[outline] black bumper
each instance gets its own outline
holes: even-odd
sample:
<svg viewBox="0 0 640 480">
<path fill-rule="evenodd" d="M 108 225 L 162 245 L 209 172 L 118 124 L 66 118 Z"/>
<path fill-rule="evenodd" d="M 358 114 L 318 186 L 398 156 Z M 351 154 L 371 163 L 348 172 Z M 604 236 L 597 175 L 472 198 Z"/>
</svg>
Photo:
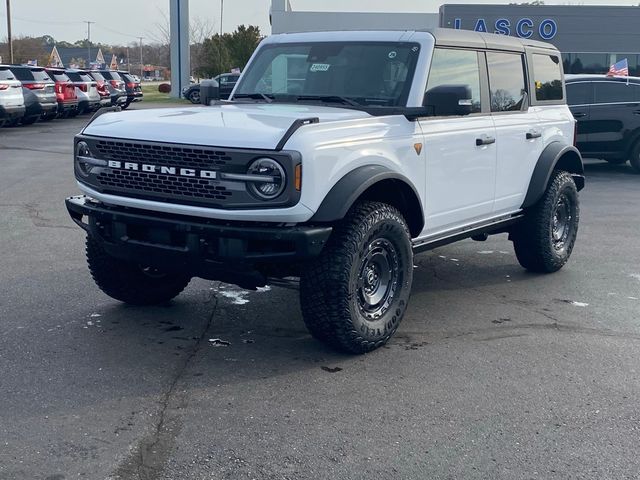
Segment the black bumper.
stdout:
<svg viewBox="0 0 640 480">
<path fill-rule="evenodd" d="M 24 105 L 20 106 L 4 107 L 0 105 L 0 122 L 5 121 L 9 121 L 18 119 L 22 118 L 25 114 L 26 109 Z"/>
<path fill-rule="evenodd" d="M 172 271 L 189 272 L 195 276 L 234 283 L 244 286 L 253 283 L 239 280 L 232 275 L 243 276 L 262 275 L 260 266 L 298 264 L 319 255 L 331 234 L 331 227 L 300 226 L 273 226 L 253 223 L 223 222 L 198 218 L 169 215 L 141 210 L 107 206 L 83 196 L 66 198 L 66 207 L 74 221 L 100 243 L 110 255 L 126 260 L 139 262 Z M 257 279 L 256 285 L 263 283 Z"/>
</svg>

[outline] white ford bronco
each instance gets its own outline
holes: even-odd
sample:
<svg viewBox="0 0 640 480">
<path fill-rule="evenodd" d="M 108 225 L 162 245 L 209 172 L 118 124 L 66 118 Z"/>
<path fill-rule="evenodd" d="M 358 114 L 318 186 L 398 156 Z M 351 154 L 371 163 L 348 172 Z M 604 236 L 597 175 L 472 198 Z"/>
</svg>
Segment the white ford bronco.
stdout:
<svg viewBox="0 0 640 480">
<path fill-rule="evenodd" d="M 72 219 L 87 232 L 86 254 L 93 279 L 108 296 L 132 304 L 158 304 L 177 296 L 194 276 L 231 283 L 249 289 L 298 277 L 303 319 L 314 337 L 338 349 L 359 354 L 384 345 L 398 328 L 410 300 L 415 253 L 463 239 L 485 240 L 491 234 L 508 233 L 521 266 L 533 272 L 555 272 L 569 260 L 576 239 L 579 216 L 578 191 L 584 187 L 582 158 L 574 145 L 574 120 L 567 106 L 560 53 L 550 44 L 474 32 L 441 29 L 432 31 L 334 32 L 275 35 L 264 40 L 252 57 L 228 101 L 213 101 L 207 106 L 106 113 L 95 117 L 75 139 L 75 175 L 82 194 L 65 200 Z"/>
</svg>

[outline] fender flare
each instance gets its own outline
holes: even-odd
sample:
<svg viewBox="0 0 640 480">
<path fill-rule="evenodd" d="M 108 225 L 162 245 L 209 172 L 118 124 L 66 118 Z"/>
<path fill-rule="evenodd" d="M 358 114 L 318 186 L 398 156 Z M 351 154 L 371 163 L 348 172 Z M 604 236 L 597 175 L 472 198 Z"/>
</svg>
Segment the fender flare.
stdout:
<svg viewBox="0 0 640 480">
<path fill-rule="evenodd" d="M 327 194 L 314 215 L 309 221 L 314 222 L 330 222 L 343 219 L 355 202 L 371 187 L 384 180 L 395 180 L 401 182 L 411 189 L 419 205 L 420 231 L 424 223 L 424 214 L 419 194 L 411 181 L 400 174 L 380 165 L 364 165 L 349 172 L 336 183 Z"/>
<path fill-rule="evenodd" d="M 574 179 L 578 190 L 582 190 L 585 184 L 584 175 L 584 168 L 581 155 L 577 148 L 570 145 L 557 141 L 549 144 L 544 150 L 538 160 L 533 172 L 525 198 L 521 208 L 524 209 L 535 205 L 545 192 L 553 171 L 559 166 L 570 173 Z"/>
</svg>

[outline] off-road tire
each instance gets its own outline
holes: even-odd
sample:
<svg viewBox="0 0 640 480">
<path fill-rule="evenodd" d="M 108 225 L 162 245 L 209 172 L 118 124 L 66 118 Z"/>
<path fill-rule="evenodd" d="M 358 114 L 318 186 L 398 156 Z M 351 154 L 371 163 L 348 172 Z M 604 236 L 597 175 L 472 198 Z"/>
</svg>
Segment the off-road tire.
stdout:
<svg viewBox="0 0 640 480">
<path fill-rule="evenodd" d="M 150 271 L 146 270 L 144 266 L 115 258 L 107 253 L 101 245 L 90 236 L 87 236 L 86 245 L 86 256 L 90 272 L 97 286 L 107 295 L 122 302 L 133 305 L 155 305 L 165 303 L 181 293 L 190 281 L 190 277 L 185 275 L 162 273 L 156 270 Z"/>
<path fill-rule="evenodd" d="M 631 156 L 629 160 L 629 162 L 635 173 L 636 173 L 640 174 L 640 141 L 638 141 L 634 146 L 631 151 Z"/>
<path fill-rule="evenodd" d="M 522 267 L 532 272 L 545 273 L 551 273 L 560 270 L 566 263 L 570 257 L 576 240 L 579 222 L 579 204 L 577 188 L 573 179 L 568 172 L 558 170 L 553 172 L 550 181 L 544 194 L 537 204 L 526 211 L 524 220 L 512 234 L 512 238 L 517 258 Z M 565 230 L 560 230 L 560 223 L 567 228 L 565 236 Z M 557 239 L 554 235 L 561 236 Z"/>
<path fill-rule="evenodd" d="M 305 268 L 301 276 L 300 295 L 303 318 L 312 336 L 338 350 L 350 353 L 365 353 L 384 345 L 396 331 L 407 308 L 413 277 L 413 254 L 410 234 L 405 220 L 398 210 L 387 204 L 375 202 L 363 202 L 355 205 L 341 222 L 335 226 L 331 236 L 321 255 Z M 363 299 L 366 291 L 362 279 L 365 267 L 378 268 L 371 258 L 388 262 L 386 289 L 377 312 Z M 387 257 L 374 256 L 387 249 Z M 383 277 L 384 266 L 379 273 Z"/>
</svg>

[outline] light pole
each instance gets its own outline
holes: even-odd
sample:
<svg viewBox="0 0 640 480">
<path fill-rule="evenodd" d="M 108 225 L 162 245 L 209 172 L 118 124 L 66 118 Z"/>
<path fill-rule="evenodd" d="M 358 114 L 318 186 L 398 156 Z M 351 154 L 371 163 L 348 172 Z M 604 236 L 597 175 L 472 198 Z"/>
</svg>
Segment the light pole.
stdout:
<svg viewBox="0 0 640 480">
<path fill-rule="evenodd" d="M 140 46 L 140 77 L 142 81 L 143 75 L 143 50 L 142 41 L 144 37 L 137 37 L 139 38 Z"/>
<path fill-rule="evenodd" d="M 12 64 L 14 63 L 13 46 L 12 36 L 11 19 L 10 4 L 10 0 L 6 0 L 7 27 L 8 42 L 9 56 L 9 63 Z"/>
<path fill-rule="evenodd" d="M 84 67 L 90 69 L 91 67 L 91 24 L 96 23 L 92 21 L 84 21 L 84 23 L 87 23 L 88 37 L 88 56 L 87 60 L 89 65 Z"/>
</svg>

